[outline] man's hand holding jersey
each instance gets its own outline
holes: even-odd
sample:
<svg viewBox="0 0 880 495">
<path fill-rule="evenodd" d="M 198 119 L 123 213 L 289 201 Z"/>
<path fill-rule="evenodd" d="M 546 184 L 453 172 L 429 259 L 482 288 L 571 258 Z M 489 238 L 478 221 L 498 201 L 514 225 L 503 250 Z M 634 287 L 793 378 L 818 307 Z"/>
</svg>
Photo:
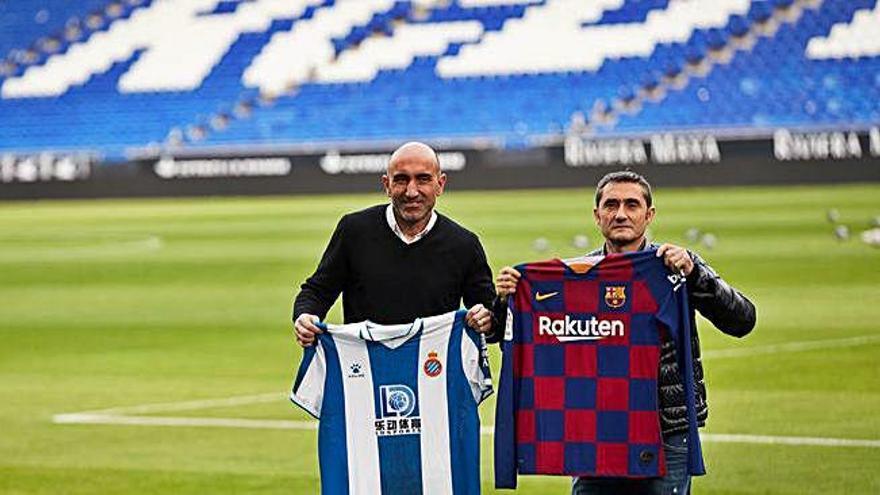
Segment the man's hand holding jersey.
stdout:
<svg viewBox="0 0 880 495">
<path fill-rule="evenodd" d="M 694 263 L 686 249 L 672 244 L 665 243 L 658 248 L 657 252 L 657 256 L 663 258 L 663 262 L 672 272 L 681 274 L 686 277 L 690 275 L 694 268 Z"/>
<path fill-rule="evenodd" d="M 498 276 L 496 278 L 496 294 L 502 299 L 515 293 L 517 283 L 521 277 L 521 273 L 512 267 L 506 266 L 500 269 Z"/>
<path fill-rule="evenodd" d="M 307 347 L 313 344 L 315 340 L 315 335 L 324 332 L 316 325 L 321 319 L 315 315 L 304 313 L 298 317 L 294 323 L 294 333 L 299 344 L 304 347 Z"/>
<path fill-rule="evenodd" d="M 492 327 L 492 313 L 482 304 L 476 304 L 470 308 L 465 317 L 465 321 L 467 325 L 481 333 L 486 333 L 491 331 Z"/>
</svg>

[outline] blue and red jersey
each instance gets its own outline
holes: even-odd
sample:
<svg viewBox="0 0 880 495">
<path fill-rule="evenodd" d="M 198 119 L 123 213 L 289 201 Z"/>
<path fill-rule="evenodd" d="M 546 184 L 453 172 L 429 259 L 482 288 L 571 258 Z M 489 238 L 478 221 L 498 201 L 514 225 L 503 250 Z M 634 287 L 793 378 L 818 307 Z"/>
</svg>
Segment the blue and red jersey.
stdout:
<svg viewBox="0 0 880 495">
<path fill-rule="evenodd" d="M 495 427 L 495 472 L 497 488 L 516 488 L 516 473 L 602 477 L 654 477 L 666 475 L 659 416 L 658 379 L 661 332 L 668 332 L 674 342 L 686 392 L 689 422 L 689 472 L 694 475 L 705 474 L 695 413 L 689 312 L 684 278 L 670 273 L 653 249 L 639 252 L 565 261 L 554 260 L 518 265 L 522 277 L 511 303 L 502 349 L 503 353 Z"/>
</svg>

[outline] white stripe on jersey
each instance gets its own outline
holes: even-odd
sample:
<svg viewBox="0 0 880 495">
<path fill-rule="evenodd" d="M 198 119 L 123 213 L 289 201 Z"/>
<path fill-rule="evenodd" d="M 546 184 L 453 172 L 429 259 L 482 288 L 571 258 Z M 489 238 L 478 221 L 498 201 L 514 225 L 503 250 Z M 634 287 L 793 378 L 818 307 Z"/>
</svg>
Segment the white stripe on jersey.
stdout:
<svg viewBox="0 0 880 495">
<path fill-rule="evenodd" d="M 353 381 L 346 379 L 346 375 L 352 372 L 352 365 L 360 366 L 360 370 L 370 369 L 367 347 L 362 341 L 355 341 L 342 338 L 335 340 L 340 363 L 344 393 L 347 462 L 349 473 L 349 494 L 381 494 L 380 468 L 378 439 L 374 429 L 375 415 L 374 403 L 372 374 L 361 371 L 362 376 Z"/>
<path fill-rule="evenodd" d="M 324 392 L 324 386 L 326 375 L 326 359 L 323 347 L 318 345 L 315 349 L 315 354 L 309 367 L 306 371 L 298 388 L 291 391 L 290 400 L 294 402 L 316 418 L 320 418 Z"/>
<path fill-rule="evenodd" d="M 422 486 L 424 495 L 444 495 L 453 493 L 452 487 L 449 428 L 448 405 L 447 398 L 448 350 L 451 333 L 448 329 L 452 326 L 455 312 L 424 319 L 423 334 L 420 340 L 418 381 L 420 414 L 422 421 L 420 452 L 422 460 Z M 440 374 L 434 377 L 428 376 L 424 369 L 424 365 L 432 351 L 436 354 L 443 367 Z M 462 334 L 462 339 L 468 338 Z"/>
</svg>

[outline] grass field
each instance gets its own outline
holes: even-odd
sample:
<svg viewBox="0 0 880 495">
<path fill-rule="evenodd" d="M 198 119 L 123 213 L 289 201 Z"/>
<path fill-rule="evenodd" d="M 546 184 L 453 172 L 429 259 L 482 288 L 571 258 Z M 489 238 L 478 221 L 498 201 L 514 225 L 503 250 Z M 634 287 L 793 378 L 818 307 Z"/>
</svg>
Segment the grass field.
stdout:
<svg viewBox="0 0 880 495">
<path fill-rule="evenodd" d="M 384 200 L 376 194 L 287 198 L 5 203 L 0 209 L 0 494 L 205 493 L 317 493 L 316 432 L 273 427 L 308 418 L 284 400 L 300 351 L 290 338 L 289 307 L 298 283 L 311 272 L 340 214 Z M 705 441 L 709 475 L 695 481 L 695 492 L 718 494 L 759 493 L 880 493 L 880 251 L 856 240 L 837 242 L 825 215 L 829 206 L 838 208 L 844 221 L 858 234 L 880 210 L 880 185 L 860 186 L 662 190 L 655 196 L 659 212 L 653 237 L 683 244 L 685 230 L 695 226 L 719 237 L 715 249 L 697 248 L 726 279 L 749 295 L 758 307 L 758 327 L 746 340 L 729 339 L 701 321 L 711 412 L 706 435 L 731 434 L 794 438 L 794 444 Z M 574 235 L 585 234 L 598 243 L 589 212 L 590 193 L 584 189 L 504 192 L 452 192 L 441 198 L 440 209 L 481 235 L 494 270 L 511 263 L 580 253 L 570 243 Z M 176 423 L 236 420 L 221 426 L 55 424 L 53 415 L 168 402 L 166 407 L 115 410 L 115 417 L 177 418 Z M 519 494 L 567 493 L 568 479 L 521 477 Z M 801 437 L 871 440 L 861 446 L 806 446 Z M 490 437 L 484 437 L 483 492 L 493 494 Z M 255 395 L 260 397 L 224 403 L 179 403 Z M 483 424 L 492 424 L 494 400 L 482 405 Z M 546 237 L 551 249 L 537 254 L 531 247 L 537 237 Z M 328 320 L 340 321 L 338 306 Z"/>
</svg>

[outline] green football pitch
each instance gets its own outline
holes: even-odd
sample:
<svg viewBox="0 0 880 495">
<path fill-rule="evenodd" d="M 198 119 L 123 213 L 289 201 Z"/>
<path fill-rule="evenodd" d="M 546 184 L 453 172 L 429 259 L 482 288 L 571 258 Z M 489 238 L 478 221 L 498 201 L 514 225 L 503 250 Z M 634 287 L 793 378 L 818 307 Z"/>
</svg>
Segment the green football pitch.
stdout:
<svg viewBox="0 0 880 495">
<path fill-rule="evenodd" d="M 300 282 L 313 270 L 340 214 L 385 200 L 380 194 L 338 196 L 0 203 L 0 494 L 93 494 L 316 493 L 319 488 L 315 433 L 305 415 L 284 398 L 301 353 L 291 337 L 290 304 Z M 742 341 L 722 335 L 706 321 L 699 322 L 709 386 L 710 420 L 703 432 L 709 475 L 694 481 L 695 493 L 880 493 L 880 250 L 857 239 L 880 212 L 880 185 L 778 188 L 664 189 L 654 194 L 658 211 L 652 237 L 695 247 L 727 280 L 750 296 L 758 307 L 758 328 Z M 447 192 L 438 208 L 480 235 L 494 271 L 507 264 L 582 253 L 571 240 L 585 234 L 595 247 L 599 240 L 591 219 L 590 190 Z M 519 494 L 568 493 L 569 479 L 521 476 Z M 492 487 L 491 435 L 483 437 L 483 493 L 496 493 Z M 836 240 L 826 212 L 835 207 L 854 237 Z M 690 227 L 716 236 L 712 249 L 685 239 Z M 493 424 L 494 399 L 481 406 L 484 426 Z M 534 251 L 537 238 L 546 238 L 547 250 Z M 497 349 L 493 349 L 493 372 L 498 372 Z M 338 306 L 327 320 L 340 322 Z"/>
</svg>

